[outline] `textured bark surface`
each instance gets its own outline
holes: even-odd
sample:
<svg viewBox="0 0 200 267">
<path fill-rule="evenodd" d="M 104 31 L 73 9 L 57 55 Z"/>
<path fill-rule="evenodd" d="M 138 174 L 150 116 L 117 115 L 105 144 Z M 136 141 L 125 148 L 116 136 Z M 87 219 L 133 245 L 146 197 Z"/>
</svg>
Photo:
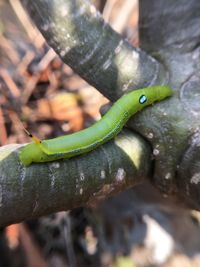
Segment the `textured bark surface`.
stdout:
<svg viewBox="0 0 200 267">
<path fill-rule="evenodd" d="M 69 65 L 83 78 L 105 95 L 112 100 L 116 100 L 121 95 L 128 90 L 148 86 L 154 84 L 160 84 L 165 82 L 165 72 L 163 68 L 159 63 L 149 56 L 143 51 L 134 48 L 108 25 L 102 18 L 99 12 L 95 10 L 94 6 L 90 5 L 89 1 L 77 0 L 73 1 L 59 0 L 38 0 L 36 1 L 22 0 L 22 2 L 27 9 L 31 17 L 46 39 L 48 43 L 59 55 L 65 63 Z"/>
<path fill-rule="evenodd" d="M 200 2 L 196 0 L 188 1 L 150 1 L 144 0 L 140 1 L 140 33 L 141 47 L 159 61 L 153 59 L 140 50 L 134 49 L 108 26 L 102 20 L 87 1 L 61 1 L 70 21 L 73 22 L 66 32 L 59 34 L 54 30 L 55 25 L 63 25 L 63 16 L 60 21 L 60 12 L 54 1 L 35 1 L 30 3 L 26 0 L 28 10 L 50 44 L 61 56 L 67 64 L 71 64 L 71 58 L 79 58 L 78 64 L 72 64 L 77 72 L 106 96 L 115 99 L 128 89 L 141 87 L 150 84 L 168 82 L 175 91 L 175 95 L 171 99 L 146 110 L 133 118 L 129 125 L 133 129 L 142 134 L 152 144 L 155 163 L 154 184 L 167 194 L 184 195 L 188 202 L 192 202 L 194 206 L 199 207 L 199 193 L 198 188 L 199 176 L 198 165 L 198 147 L 200 102 L 199 67 L 199 40 L 200 30 L 198 26 L 200 18 Z M 71 28 L 78 32 L 80 45 L 75 45 L 62 57 L 62 50 L 67 45 L 64 41 L 67 34 L 71 35 Z M 43 7 L 48 6 L 48 15 L 54 13 L 53 27 L 42 28 L 47 20 L 43 15 L 36 13 L 37 6 Z M 65 45 L 61 48 L 57 48 L 57 40 Z M 88 46 L 84 48 L 84 40 L 87 40 Z M 76 8 L 76 12 L 67 12 Z M 101 46 L 102 52 L 97 52 Z M 80 62 L 84 62 L 83 66 Z"/>
<path fill-rule="evenodd" d="M 32 218 L 62 210 L 68 210 L 79 206 L 92 205 L 98 200 L 121 191 L 142 182 L 149 174 L 151 164 L 150 149 L 139 136 L 133 134 L 128 131 L 124 131 L 124 133 L 119 135 L 115 141 L 111 141 L 92 152 L 79 157 L 76 157 L 69 160 L 58 161 L 46 164 L 33 164 L 26 168 L 19 160 L 20 145 L 9 145 L 0 148 L 0 226 L 4 226 L 10 223 L 15 223 L 27 219 Z"/>
<path fill-rule="evenodd" d="M 174 97 L 170 99 L 169 105 L 157 106 L 152 110 L 151 116 L 147 116 L 145 111 L 137 122 L 133 122 L 135 129 L 140 128 L 142 133 L 146 133 L 147 139 L 150 131 L 154 137 L 150 139 L 153 145 L 155 154 L 155 168 L 154 183 L 163 191 L 168 193 L 173 191 L 179 195 L 183 195 L 190 202 L 199 209 L 200 205 L 200 192 L 199 181 L 200 174 L 199 149 L 200 131 L 199 133 L 200 122 L 199 118 L 200 114 L 200 66 L 199 62 L 200 58 L 200 49 L 199 45 L 200 35 L 200 30 L 199 26 L 200 20 L 200 2 L 196 0 L 189 1 L 164 1 L 166 0 L 156 1 L 141 0 L 140 3 L 140 31 L 141 47 L 161 61 L 169 73 L 169 83 L 175 91 Z M 147 131 L 148 127 L 151 130 Z"/>
</svg>

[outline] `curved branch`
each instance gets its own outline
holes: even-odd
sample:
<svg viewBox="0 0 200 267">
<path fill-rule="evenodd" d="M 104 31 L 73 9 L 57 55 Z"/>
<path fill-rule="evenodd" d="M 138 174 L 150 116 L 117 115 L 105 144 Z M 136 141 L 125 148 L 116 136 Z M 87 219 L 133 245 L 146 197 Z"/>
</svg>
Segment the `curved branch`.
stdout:
<svg viewBox="0 0 200 267">
<path fill-rule="evenodd" d="M 0 148 L 0 226 L 4 226 L 11 223 L 15 223 L 30 218 L 32 218 L 62 210 L 66 210 L 92 203 L 99 199 L 131 187 L 143 181 L 149 175 L 151 163 L 150 150 L 146 143 L 138 136 L 132 134 L 126 130 L 116 138 L 116 139 L 85 155 L 66 160 L 45 164 L 34 164 L 25 168 L 19 160 L 19 154 L 21 145 L 9 145 Z"/>
<path fill-rule="evenodd" d="M 166 74 L 162 66 L 155 60 L 139 49 L 134 48 L 108 25 L 104 21 L 101 16 L 89 2 L 84 0 L 38 0 L 34 1 L 26 0 L 22 0 L 31 17 L 46 39 L 49 45 L 55 50 L 65 63 L 72 67 L 78 74 L 90 84 L 94 86 L 106 96 L 112 100 L 116 99 L 124 93 L 128 89 L 140 88 L 155 84 L 163 84 L 166 80 Z"/>
<path fill-rule="evenodd" d="M 154 54 L 157 58 L 161 58 L 163 63 L 168 70 L 170 80 L 170 84 L 175 91 L 173 98 L 159 106 L 158 104 L 148 114 L 146 109 L 138 119 L 135 115 L 132 121 L 132 127 L 137 129 L 148 138 L 154 147 L 155 163 L 154 176 L 153 178 L 156 186 L 166 193 L 174 193 L 183 196 L 189 203 L 193 203 L 193 207 L 200 208 L 200 204 L 199 197 L 200 193 L 199 182 L 199 149 L 200 123 L 199 119 L 200 115 L 200 67 L 199 62 L 200 48 L 199 44 L 200 36 L 200 18 L 199 14 L 200 6 L 200 1 L 192 0 L 189 2 L 186 0 L 169 1 L 161 0 L 160 1 L 154 0 L 150 1 L 146 0 L 140 0 L 140 33 L 141 47 L 147 51 Z"/>
<path fill-rule="evenodd" d="M 199 26 L 199 19 L 200 1 L 196 0 L 186 1 L 188 0 L 180 0 L 176 1 L 172 0 L 164 1 L 166 0 L 150 0 L 152 1 L 144 0 L 140 0 L 140 36 L 141 46 L 145 51 L 153 53 L 153 52 L 157 52 L 161 49 L 175 50 L 186 51 L 190 50 L 195 47 L 199 42 L 200 29 Z"/>
</svg>

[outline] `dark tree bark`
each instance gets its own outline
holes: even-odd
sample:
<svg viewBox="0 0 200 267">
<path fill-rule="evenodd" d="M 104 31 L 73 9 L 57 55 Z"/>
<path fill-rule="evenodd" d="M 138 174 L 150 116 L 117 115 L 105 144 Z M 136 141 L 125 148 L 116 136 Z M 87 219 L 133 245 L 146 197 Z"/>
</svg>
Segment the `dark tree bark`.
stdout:
<svg viewBox="0 0 200 267">
<path fill-rule="evenodd" d="M 167 192 L 173 191 L 176 194 L 182 195 L 199 210 L 200 204 L 200 189 L 199 185 L 200 179 L 199 171 L 200 166 L 199 157 L 199 146 L 200 134 L 199 130 L 200 122 L 199 118 L 200 114 L 200 63 L 199 65 L 200 53 L 199 41 L 200 39 L 200 30 L 199 26 L 200 20 L 200 3 L 198 0 L 186 1 L 175 1 L 171 0 L 167 1 L 155 1 L 142 0 L 140 3 L 140 33 L 141 47 L 146 51 L 162 62 L 169 74 L 169 83 L 175 91 L 175 95 L 165 107 L 165 109 L 155 108 L 151 117 L 142 122 L 146 125 L 150 126 L 156 138 L 152 140 L 154 149 L 158 148 L 159 153 L 156 153 L 154 182 L 162 191 Z M 142 127 L 142 132 L 146 131 Z M 163 118 L 167 116 L 167 120 Z"/>
<path fill-rule="evenodd" d="M 150 149 L 140 137 L 131 133 L 127 129 L 114 140 L 87 154 L 67 160 L 53 162 L 45 164 L 33 164 L 28 167 L 23 166 L 19 159 L 19 155 L 21 147 L 20 145 L 11 145 L 0 147 L 0 227 L 13 223 L 63 210 L 67 210 L 86 205 L 94 205 L 95 201 L 124 190 L 142 182 L 147 177 L 150 175 L 151 167 L 151 156 Z"/>
<path fill-rule="evenodd" d="M 49 45 L 55 50 L 65 63 L 72 67 L 78 74 L 96 88 L 103 94 L 112 100 L 119 98 L 125 91 L 136 88 L 144 87 L 155 83 L 159 84 L 165 82 L 166 74 L 162 65 L 149 56 L 143 51 L 134 48 L 108 25 L 105 23 L 100 14 L 94 7 L 90 5 L 89 1 L 77 0 L 73 1 L 59 0 L 40 0 L 36 1 L 22 0 L 30 15 L 33 20 L 46 39 Z"/>
</svg>

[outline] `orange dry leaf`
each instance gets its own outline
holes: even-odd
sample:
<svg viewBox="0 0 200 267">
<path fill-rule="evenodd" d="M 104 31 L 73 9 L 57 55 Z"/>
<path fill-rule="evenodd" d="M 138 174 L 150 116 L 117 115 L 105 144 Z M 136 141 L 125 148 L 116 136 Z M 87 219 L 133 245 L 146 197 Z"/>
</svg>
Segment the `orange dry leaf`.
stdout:
<svg viewBox="0 0 200 267">
<path fill-rule="evenodd" d="M 15 249 L 19 244 L 19 224 L 15 224 L 11 225 L 7 227 L 6 228 L 6 237 L 8 245 L 11 249 Z"/>
<path fill-rule="evenodd" d="M 20 241 L 26 256 L 26 266 L 33 267 L 48 267 L 48 266 L 44 257 L 41 251 L 37 245 L 31 233 L 25 225 L 21 223 L 20 225 L 19 223 L 19 231 Z"/>
<path fill-rule="evenodd" d="M 67 121 L 69 122 L 70 130 L 75 131 L 77 131 L 83 128 L 83 112 L 78 103 L 78 98 L 76 94 L 63 92 L 56 95 L 55 96 L 48 99 L 42 99 L 37 101 L 37 103 L 38 111 L 37 109 L 39 119 L 55 119 L 61 121 Z"/>
</svg>

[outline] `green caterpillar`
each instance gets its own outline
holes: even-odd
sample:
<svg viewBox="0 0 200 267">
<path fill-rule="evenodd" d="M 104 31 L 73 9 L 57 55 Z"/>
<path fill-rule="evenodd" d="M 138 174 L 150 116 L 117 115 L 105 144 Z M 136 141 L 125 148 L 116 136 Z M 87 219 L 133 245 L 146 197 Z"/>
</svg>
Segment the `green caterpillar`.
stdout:
<svg viewBox="0 0 200 267">
<path fill-rule="evenodd" d="M 68 158 L 88 152 L 96 148 L 102 144 L 115 137 L 121 130 L 131 116 L 145 107 L 153 103 L 153 102 L 163 100 L 163 99 L 172 95 L 172 89 L 167 86 L 154 86 L 133 91 L 123 96 L 117 101 L 113 105 L 107 113 L 100 120 L 90 127 L 78 132 L 71 134 L 47 140 L 41 140 L 29 134 L 34 142 L 29 144 L 22 148 L 20 155 L 21 162 L 27 166 L 34 162 L 48 162 L 60 159 Z"/>
</svg>

